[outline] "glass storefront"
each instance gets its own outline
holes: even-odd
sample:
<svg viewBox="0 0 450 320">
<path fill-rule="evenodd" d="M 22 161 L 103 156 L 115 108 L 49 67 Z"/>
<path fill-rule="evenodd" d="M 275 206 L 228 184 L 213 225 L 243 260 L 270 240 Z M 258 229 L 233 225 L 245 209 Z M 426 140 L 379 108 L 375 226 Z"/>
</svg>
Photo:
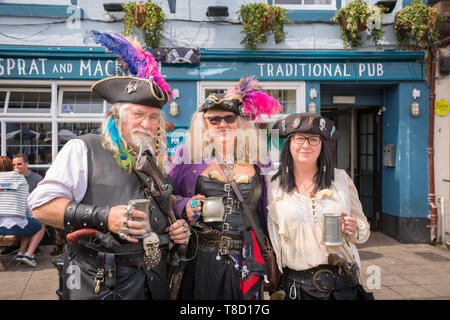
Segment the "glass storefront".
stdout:
<svg viewBox="0 0 450 320">
<path fill-rule="evenodd" d="M 90 91 L 90 82 L 75 88 L 62 85 L 57 85 L 47 82 L 46 85 L 7 88 L 0 88 L 0 147 L 1 155 L 5 155 L 11 158 L 17 154 L 26 154 L 28 157 L 30 169 L 44 176 L 59 151 L 72 138 L 88 133 L 98 133 L 105 110 L 110 107 L 106 102 Z M 53 130 L 58 130 L 57 141 L 53 141 Z"/>
</svg>

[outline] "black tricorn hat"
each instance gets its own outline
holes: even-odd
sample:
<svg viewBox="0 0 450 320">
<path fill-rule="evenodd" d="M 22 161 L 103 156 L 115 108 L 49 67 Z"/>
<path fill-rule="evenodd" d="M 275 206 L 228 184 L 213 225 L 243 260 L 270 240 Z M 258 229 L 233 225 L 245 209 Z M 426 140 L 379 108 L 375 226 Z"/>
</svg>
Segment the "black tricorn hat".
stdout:
<svg viewBox="0 0 450 320">
<path fill-rule="evenodd" d="M 150 80 L 152 79 L 146 79 L 130 76 L 113 76 L 97 81 L 91 86 L 91 90 L 93 91 L 108 102 L 112 104 L 120 102 L 129 103 L 155 107 L 160 109 L 167 103 L 169 98 L 168 93 L 164 91 L 155 83 Z"/>
<path fill-rule="evenodd" d="M 218 94 L 212 93 L 207 97 L 205 101 L 197 111 L 205 112 L 212 109 L 219 109 L 232 112 L 238 115 L 245 117 L 245 113 L 241 112 L 241 108 L 242 103 L 238 97 L 231 98 L 227 98 L 224 94 Z"/>
<path fill-rule="evenodd" d="M 292 114 L 283 119 L 278 120 L 274 125 L 272 129 L 279 129 L 279 138 L 285 138 L 292 134 L 297 133 L 305 133 L 318 134 L 323 138 L 330 141 L 335 141 L 339 139 L 339 134 L 334 125 L 333 121 L 327 118 L 322 116 L 315 113 L 298 113 L 296 114 Z"/>
</svg>

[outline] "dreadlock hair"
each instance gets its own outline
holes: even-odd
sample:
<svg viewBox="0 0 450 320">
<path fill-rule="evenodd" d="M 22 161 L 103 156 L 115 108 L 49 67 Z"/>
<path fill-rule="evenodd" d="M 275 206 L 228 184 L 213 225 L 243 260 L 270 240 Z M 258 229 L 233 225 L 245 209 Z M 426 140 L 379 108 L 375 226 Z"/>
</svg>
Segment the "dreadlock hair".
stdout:
<svg viewBox="0 0 450 320">
<path fill-rule="evenodd" d="M 322 139 L 322 145 L 320 154 L 317 160 L 317 164 L 319 169 L 316 173 L 314 177 L 315 186 L 313 191 L 314 195 L 317 191 L 330 188 L 331 184 L 334 179 L 335 159 L 335 147 L 334 143 L 325 139 Z M 290 145 L 293 134 L 288 136 L 283 145 L 280 154 L 280 165 L 277 171 L 270 181 L 275 181 L 278 177 L 280 186 L 286 193 L 290 193 L 296 188 L 294 173 L 294 162 L 290 150 Z"/>
</svg>

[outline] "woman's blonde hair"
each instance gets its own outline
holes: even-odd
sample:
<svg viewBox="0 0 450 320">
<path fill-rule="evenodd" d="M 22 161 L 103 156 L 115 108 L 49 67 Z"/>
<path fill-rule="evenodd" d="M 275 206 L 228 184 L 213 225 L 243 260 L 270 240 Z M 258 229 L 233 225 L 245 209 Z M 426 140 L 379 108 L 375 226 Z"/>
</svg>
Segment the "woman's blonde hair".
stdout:
<svg viewBox="0 0 450 320">
<path fill-rule="evenodd" d="M 237 119 L 238 123 L 237 136 L 236 142 L 234 146 L 234 162 L 240 164 L 254 164 L 258 162 L 263 164 L 268 161 L 267 154 L 267 130 L 258 130 L 254 123 L 238 115 Z M 184 159 L 192 163 L 200 163 L 214 158 L 215 154 L 215 148 L 210 135 L 207 129 L 207 125 L 205 115 L 206 112 L 196 111 L 192 116 L 187 138 L 185 144 Z"/>
</svg>

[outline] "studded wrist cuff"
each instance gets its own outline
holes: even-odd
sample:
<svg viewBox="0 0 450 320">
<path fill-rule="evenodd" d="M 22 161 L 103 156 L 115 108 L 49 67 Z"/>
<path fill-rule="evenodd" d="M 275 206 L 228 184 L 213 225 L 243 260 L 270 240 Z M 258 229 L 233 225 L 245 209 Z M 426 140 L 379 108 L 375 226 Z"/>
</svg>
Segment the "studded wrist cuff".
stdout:
<svg viewBox="0 0 450 320">
<path fill-rule="evenodd" d="M 71 232 L 83 228 L 94 228 L 103 231 L 108 231 L 108 219 L 110 211 L 110 207 L 101 207 L 93 205 L 89 205 L 78 203 L 71 201 L 67 206 L 65 211 L 64 218 L 64 226 L 66 231 Z"/>
</svg>

